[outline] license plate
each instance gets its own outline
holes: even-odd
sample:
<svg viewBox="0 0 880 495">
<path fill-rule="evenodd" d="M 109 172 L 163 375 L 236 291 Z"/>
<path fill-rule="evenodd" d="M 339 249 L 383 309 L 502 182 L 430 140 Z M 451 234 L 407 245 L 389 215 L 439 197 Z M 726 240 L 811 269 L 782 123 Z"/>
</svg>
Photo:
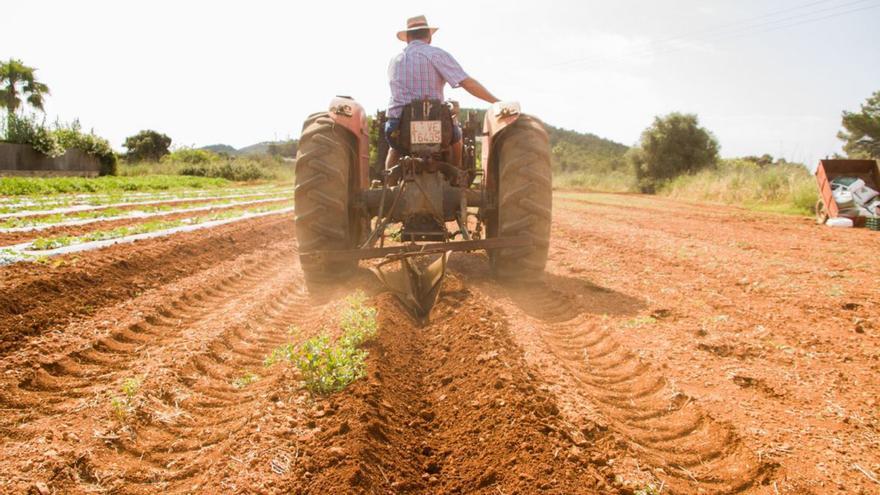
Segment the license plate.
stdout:
<svg viewBox="0 0 880 495">
<path fill-rule="evenodd" d="M 411 123 L 410 136 L 412 144 L 440 144 L 442 140 L 441 121 L 413 121 Z"/>
</svg>

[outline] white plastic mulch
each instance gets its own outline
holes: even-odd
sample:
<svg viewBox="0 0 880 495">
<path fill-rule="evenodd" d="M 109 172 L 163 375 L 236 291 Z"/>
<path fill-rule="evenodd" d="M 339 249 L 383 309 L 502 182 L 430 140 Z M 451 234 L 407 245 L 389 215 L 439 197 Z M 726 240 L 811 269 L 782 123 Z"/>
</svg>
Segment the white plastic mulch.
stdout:
<svg viewBox="0 0 880 495">
<path fill-rule="evenodd" d="M 170 215 L 178 213 L 184 213 L 206 211 L 214 209 L 224 209 L 239 206 L 256 204 L 284 200 L 284 197 L 280 196 L 270 198 L 221 204 L 208 205 L 199 207 L 152 212 L 145 212 L 137 210 L 130 210 L 120 215 L 105 217 L 100 217 L 78 220 L 64 221 L 55 223 L 29 226 L 8 228 L 0 228 L 0 233 L 9 233 L 39 231 L 59 227 L 86 225 L 91 223 L 111 221 L 123 219 L 139 219 Z M 234 198 L 224 198 L 227 199 L 236 199 Z"/>
<path fill-rule="evenodd" d="M 106 240 L 86 242 L 47 250 L 29 250 L 30 242 L 0 248 L 0 266 L 18 262 L 32 260 L 39 257 L 50 257 L 60 255 L 99 249 L 113 245 L 131 243 L 141 240 L 149 239 L 215 227 L 222 225 L 271 215 L 287 213 L 294 211 L 294 206 L 282 209 L 265 212 L 246 214 L 233 218 L 206 222 L 193 225 L 186 225 L 163 230 Z"/>
<path fill-rule="evenodd" d="M 91 205 L 78 205 L 68 206 L 45 210 L 31 210 L 0 214 L 0 219 L 36 216 L 71 213 L 111 208 L 112 207 L 125 207 L 156 204 L 163 204 L 199 200 L 211 200 L 234 199 L 244 198 L 258 196 L 264 196 L 267 194 L 274 194 L 274 192 L 267 193 L 255 193 L 224 196 L 209 196 L 193 198 L 178 198 L 159 200 L 150 200 L 138 202 L 126 202 L 113 204 Z M 280 194 L 286 191 L 279 191 Z"/>
</svg>

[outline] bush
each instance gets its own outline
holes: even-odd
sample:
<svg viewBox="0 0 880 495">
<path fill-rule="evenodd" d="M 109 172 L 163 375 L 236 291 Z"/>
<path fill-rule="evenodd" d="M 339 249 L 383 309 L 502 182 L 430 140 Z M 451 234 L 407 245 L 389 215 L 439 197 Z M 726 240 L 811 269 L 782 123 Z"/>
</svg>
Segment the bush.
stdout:
<svg viewBox="0 0 880 495">
<path fill-rule="evenodd" d="M 234 181 L 248 181 L 266 179 L 273 179 L 275 176 L 255 162 L 247 159 L 238 159 L 221 163 L 203 164 L 187 164 L 181 167 L 179 174 L 184 175 L 202 177 L 209 177 L 222 178 Z"/>
<path fill-rule="evenodd" d="M 220 160 L 220 156 L 208 150 L 188 148 L 180 148 L 161 158 L 162 163 L 172 162 L 173 163 L 200 164 L 211 163 Z"/>
<path fill-rule="evenodd" d="M 629 160 L 632 165 L 640 191 L 647 193 L 653 193 L 665 182 L 683 174 L 693 173 L 716 164 L 719 157 L 719 145 L 713 135 L 707 130 L 699 126 L 697 115 L 673 113 L 663 117 L 656 117 L 652 125 L 642 133 L 639 147 L 631 149 L 627 154 Z"/>
<path fill-rule="evenodd" d="M 2 140 L 6 142 L 18 144 L 30 145 L 36 150 L 50 157 L 56 157 L 62 155 L 66 150 L 60 145 L 50 129 L 45 124 L 45 120 L 38 122 L 35 115 L 20 115 L 13 113 L 8 113 L 2 133 Z"/>
<path fill-rule="evenodd" d="M 44 122 L 37 122 L 35 115 L 25 116 L 9 114 L 6 120 L 6 126 L 2 130 L 3 140 L 7 142 L 30 145 L 36 150 L 50 157 L 57 157 L 72 149 L 78 149 L 97 158 L 101 164 L 100 175 L 117 175 L 117 156 L 107 140 L 100 137 L 91 132 L 87 134 L 82 132 L 80 122 L 76 119 L 70 124 L 55 123 L 53 130 L 47 127 Z"/>
<path fill-rule="evenodd" d="M 101 165 L 100 175 L 117 175 L 117 157 L 115 153 L 107 140 L 100 137 L 91 132 L 87 134 L 81 131 L 81 126 L 78 120 L 74 120 L 74 122 L 67 125 L 56 123 L 56 128 L 53 133 L 58 143 L 64 150 L 73 149 L 79 149 L 98 158 Z"/>
</svg>

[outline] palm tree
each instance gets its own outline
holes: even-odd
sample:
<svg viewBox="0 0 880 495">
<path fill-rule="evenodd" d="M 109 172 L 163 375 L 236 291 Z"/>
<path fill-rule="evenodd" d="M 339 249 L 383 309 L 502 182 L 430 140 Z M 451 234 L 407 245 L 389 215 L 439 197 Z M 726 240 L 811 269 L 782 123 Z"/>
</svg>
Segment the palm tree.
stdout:
<svg viewBox="0 0 880 495">
<path fill-rule="evenodd" d="M 26 95 L 26 102 L 40 111 L 44 111 L 43 107 L 44 97 L 50 93 L 48 86 L 36 80 L 35 75 L 36 69 L 26 66 L 19 60 L 10 58 L 8 62 L 0 62 L 0 105 L 4 106 L 10 114 L 15 112 L 22 103 L 21 97 Z"/>
</svg>

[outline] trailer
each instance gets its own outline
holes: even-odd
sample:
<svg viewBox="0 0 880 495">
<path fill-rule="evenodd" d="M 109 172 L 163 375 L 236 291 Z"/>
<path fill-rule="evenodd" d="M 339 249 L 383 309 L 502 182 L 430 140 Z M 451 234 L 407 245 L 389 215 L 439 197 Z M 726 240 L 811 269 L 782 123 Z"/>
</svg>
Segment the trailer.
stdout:
<svg viewBox="0 0 880 495">
<path fill-rule="evenodd" d="M 815 173 L 819 192 L 819 196 L 816 206 L 816 219 L 818 224 L 825 224 L 829 218 L 836 218 L 840 216 L 840 210 L 832 195 L 832 180 L 838 177 L 856 177 L 862 179 L 868 187 L 880 191 L 880 165 L 877 160 L 826 159 L 820 161 Z M 865 226 L 865 217 L 846 217 L 852 219 L 855 226 Z"/>
</svg>

